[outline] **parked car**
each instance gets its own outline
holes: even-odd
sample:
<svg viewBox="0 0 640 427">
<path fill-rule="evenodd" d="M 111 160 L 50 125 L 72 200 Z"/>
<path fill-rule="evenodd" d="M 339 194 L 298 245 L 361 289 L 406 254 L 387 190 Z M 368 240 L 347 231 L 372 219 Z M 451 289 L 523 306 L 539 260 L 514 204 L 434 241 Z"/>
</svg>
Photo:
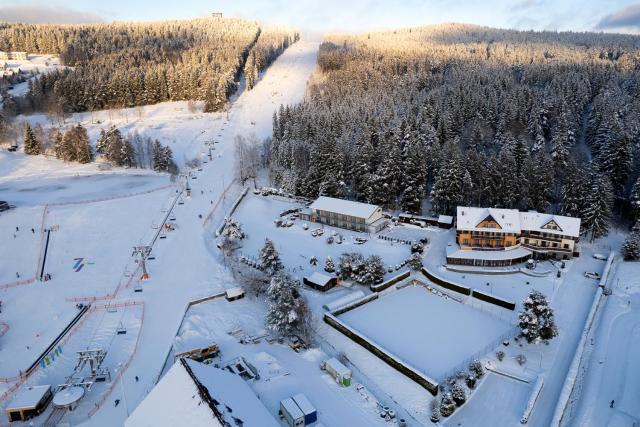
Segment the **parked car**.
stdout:
<svg viewBox="0 0 640 427">
<path fill-rule="evenodd" d="M 290 220 L 283 224 L 286 227 L 290 227 L 294 225 L 294 222 Z"/>
<path fill-rule="evenodd" d="M 356 237 L 355 240 L 355 244 L 361 245 L 367 242 L 367 239 L 360 237 Z"/>
<path fill-rule="evenodd" d="M 326 243 L 331 244 L 334 242 L 334 237 L 332 236 L 330 236 L 326 238 Z"/>
<path fill-rule="evenodd" d="M 584 273 L 585 277 L 593 279 L 600 279 L 600 277 L 599 273 L 595 272 L 586 272 Z"/>
<path fill-rule="evenodd" d="M 304 230 L 308 230 L 309 227 L 308 224 L 304 223 L 302 226 L 302 227 Z"/>
<path fill-rule="evenodd" d="M 592 255 L 594 259 L 606 261 L 607 260 L 607 256 L 603 254 L 597 253 L 596 253 Z"/>
</svg>

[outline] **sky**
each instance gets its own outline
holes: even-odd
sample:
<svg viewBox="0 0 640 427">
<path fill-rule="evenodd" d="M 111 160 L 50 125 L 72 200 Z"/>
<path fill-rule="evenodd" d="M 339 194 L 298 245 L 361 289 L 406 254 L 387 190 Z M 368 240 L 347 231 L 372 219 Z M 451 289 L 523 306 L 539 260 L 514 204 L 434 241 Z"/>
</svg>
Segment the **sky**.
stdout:
<svg viewBox="0 0 640 427">
<path fill-rule="evenodd" d="M 278 23 L 294 25 L 304 31 L 354 31 L 424 25 L 446 22 L 462 22 L 496 27 L 526 30 L 593 31 L 618 32 L 640 34 L 640 0 L 386 0 L 325 0 L 321 1 L 301 0 L 223 0 L 213 1 L 179 0 L 0 0 L 0 21 L 43 23 L 109 22 L 114 20 L 141 21 L 188 18 L 208 15 L 212 12 L 221 12 L 226 16 L 242 17 L 270 23 Z"/>
</svg>

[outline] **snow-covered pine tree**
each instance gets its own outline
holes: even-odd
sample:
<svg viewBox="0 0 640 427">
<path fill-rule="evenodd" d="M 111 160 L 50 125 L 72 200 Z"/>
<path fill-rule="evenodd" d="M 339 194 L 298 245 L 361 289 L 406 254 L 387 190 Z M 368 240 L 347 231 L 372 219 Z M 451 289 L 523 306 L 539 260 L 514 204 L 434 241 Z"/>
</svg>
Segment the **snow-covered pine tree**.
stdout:
<svg viewBox="0 0 640 427">
<path fill-rule="evenodd" d="M 440 401 L 436 398 L 430 402 L 430 405 L 431 415 L 430 420 L 434 423 L 436 423 L 440 421 Z"/>
<path fill-rule="evenodd" d="M 324 269 L 327 272 L 331 273 L 335 272 L 335 265 L 333 260 L 331 256 L 327 256 L 325 260 Z"/>
<path fill-rule="evenodd" d="M 96 153 L 101 154 L 101 155 L 106 153 L 107 147 L 107 135 L 103 128 L 102 130 L 101 128 L 99 136 L 96 142 Z"/>
<path fill-rule="evenodd" d="M 630 233 L 625 240 L 621 248 L 621 250 L 623 257 L 626 261 L 636 261 L 640 259 L 640 221 L 637 221 L 633 227 Z"/>
<path fill-rule="evenodd" d="M 284 336 L 289 336 L 295 333 L 300 321 L 296 310 L 297 306 L 297 300 L 299 296 L 298 287 L 298 283 L 285 272 L 278 272 L 273 275 L 267 291 L 268 305 L 268 309 L 266 317 L 266 326 L 270 329 Z"/>
<path fill-rule="evenodd" d="M 524 337 L 529 343 L 536 343 L 541 340 L 547 341 L 557 336 L 558 332 L 554 319 L 554 314 L 545 296 L 540 291 L 532 291 L 524 302 L 522 310 L 519 315 L 520 336 Z"/>
<path fill-rule="evenodd" d="M 629 202 L 630 202 L 633 219 L 636 220 L 640 219 L 640 176 L 635 182 L 632 187 L 631 192 L 629 198 Z"/>
<path fill-rule="evenodd" d="M 263 247 L 260 252 L 259 259 L 260 265 L 266 273 L 272 275 L 279 271 L 283 269 L 283 265 L 280 259 L 279 254 L 274 245 L 272 240 L 266 238 L 265 243 Z"/>
<path fill-rule="evenodd" d="M 370 255 L 366 260 L 363 265 L 363 267 L 359 273 L 356 277 L 356 281 L 361 284 L 366 285 L 370 285 L 379 283 L 383 281 L 383 277 L 385 273 L 384 266 L 381 257 L 377 255 Z"/>
<path fill-rule="evenodd" d="M 29 123 L 25 123 L 24 142 L 24 153 L 28 155 L 36 155 L 41 154 L 42 148 L 42 144 L 37 138 L 34 132 Z"/>
<path fill-rule="evenodd" d="M 76 160 L 80 163 L 90 163 L 93 159 L 92 149 L 89 140 L 88 134 L 86 129 L 82 125 L 78 124 L 78 125 L 74 127 L 74 144 L 75 156 Z"/>
<path fill-rule="evenodd" d="M 609 179 L 596 170 L 592 170 L 590 176 L 589 183 L 590 187 L 585 202 L 585 206 L 582 218 L 583 226 L 585 231 L 590 234 L 591 241 L 607 235 L 609 230 L 611 214 L 611 208 L 613 204 L 613 196 Z"/>
<path fill-rule="evenodd" d="M 402 194 L 401 206 L 403 211 L 419 214 L 422 214 L 422 201 L 425 194 L 426 168 L 426 163 L 424 157 L 424 147 L 416 140 L 411 140 L 406 142 L 403 162 L 404 186 L 404 190 Z"/>
</svg>

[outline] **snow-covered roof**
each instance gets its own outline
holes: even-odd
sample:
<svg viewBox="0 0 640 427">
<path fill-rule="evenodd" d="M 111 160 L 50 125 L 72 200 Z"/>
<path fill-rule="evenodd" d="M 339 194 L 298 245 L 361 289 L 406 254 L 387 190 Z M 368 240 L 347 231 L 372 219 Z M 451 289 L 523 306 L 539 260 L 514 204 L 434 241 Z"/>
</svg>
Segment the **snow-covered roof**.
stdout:
<svg viewBox="0 0 640 427">
<path fill-rule="evenodd" d="M 324 309 L 331 312 L 339 308 L 359 299 L 364 297 L 366 295 L 360 290 L 356 290 L 329 302 L 325 303 L 323 306 Z"/>
<path fill-rule="evenodd" d="M 329 358 L 325 363 L 330 366 L 339 374 L 344 376 L 348 376 L 351 375 L 351 370 L 335 358 Z"/>
<path fill-rule="evenodd" d="M 306 397 L 303 393 L 299 393 L 293 396 L 292 397 L 292 398 L 305 415 L 312 414 L 310 413 L 316 412 L 316 409 Z"/>
<path fill-rule="evenodd" d="M 323 196 L 321 196 L 313 202 L 309 207 L 315 210 L 320 210 L 367 219 L 377 210 L 379 206 L 370 204 Z"/>
<path fill-rule="evenodd" d="M 238 286 L 239 287 L 234 287 L 227 289 L 226 290 L 226 297 L 229 298 L 234 298 L 240 296 L 244 294 L 244 290 L 243 288 Z"/>
<path fill-rule="evenodd" d="M 333 279 L 333 277 L 319 272 L 314 272 L 306 279 L 311 282 L 321 286 L 326 286 L 329 281 Z"/>
<path fill-rule="evenodd" d="M 534 212 L 523 212 L 520 214 L 521 230 L 538 231 L 552 234 L 579 237 L 581 220 L 578 218 L 556 215 Z M 556 227 L 560 229 L 555 229 Z"/>
<path fill-rule="evenodd" d="M 438 219 L 438 223 L 447 224 L 452 224 L 453 220 L 453 217 L 448 215 L 439 215 Z"/>
<path fill-rule="evenodd" d="M 488 231 L 508 233 L 520 233 L 520 214 L 518 210 L 512 209 L 483 208 L 471 207 L 465 207 L 457 206 L 457 229 L 472 231 Z M 486 219 L 492 218 L 501 228 L 479 228 L 478 225 Z"/>
<path fill-rule="evenodd" d="M 169 371 L 138 406 L 125 422 L 125 427 L 194 426 L 222 426 L 219 417 L 223 417 L 225 421 L 231 425 L 237 425 L 234 418 L 242 421 L 243 427 L 278 427 L 279 423 L 272 416 L 241 377 L 223 370 L 188 359 L 181 359 L 174 364 Z M 208 401 L 202 397 L 201 390 L 206 391 L 210 397 Z M 214 405 L 218 414 L 214 410 L 210 405 Z"/>
<path fill-rule="evenodd" d="M 32 408 L 36 407 L 47 393 L 51 390 L 51 385 L 40 385 L 38 386 L 32 386 L 24 388 L 19 392 L 16 395 L 9 405 L 7 405 L 7 409 Z"/>
<path fill-rule="evenodd" d="M 532 251 L 519 246 L 512 249 L 500 250 L 472 250 L 458 249 L 458 245 L 447 247 L 447 258 L 464 259 L 498 260 L 519 259 L 532 254 Z"/>
</svg>

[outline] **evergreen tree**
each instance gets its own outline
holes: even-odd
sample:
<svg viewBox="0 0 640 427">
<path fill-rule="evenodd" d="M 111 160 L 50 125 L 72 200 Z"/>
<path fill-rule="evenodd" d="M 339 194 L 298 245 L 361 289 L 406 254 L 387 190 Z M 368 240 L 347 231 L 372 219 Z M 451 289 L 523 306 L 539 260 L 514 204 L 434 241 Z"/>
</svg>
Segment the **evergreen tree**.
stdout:
<svg viewBox="0 0 640 427">
<path fill-rule="evenodd" d="M 324 270 L 327 272 L 331 273 L 335 272 L 335 265 L 333 260 L 331 256 L 327 256 L 325 261 Z"/>
<path fill-rule="evenodd" d="M 538 291 L 532 291 L 524 302 L 523 309 L 519 315 L 520 336 L 524 337 L 529 343 L 536 343 L 541 340 L 547 341 L 557 336 L 558 332 L 555 324 L 553 311 L 549 305 L 544 295 Z"/>
<path fill-rule="evenodd" d="M 640 219 L 640 176 L 634 184 L 631 190 L 630 197 L 629 196 L 631 207 L 632 214 L 634 220 Z"/>
<path fill-rule="evenodd" d="M 268 274 L 272 275 L 279 271 L 283 269 L 283 265 L 280 259 L 278 251 L 275 248 L 273 241 L 267 238 L 263 247 L 260 252 L 259 261 L 260 265 L 264 271 Z"/>
<path fill-rule="evenodd" d="M 25 123 L 24 144 L 24 153 L 28 155 L 36 155 L 41 154 L 42 148 L 41 142 L 37 139 L 35 134 L 29 123 Z"/>
<path fill-rule="evenodd" d="M 584 212 L 582 218 L 583 226 L 586 232 L 590 233 L 591 241 L 607 235 L 609 229 L 613 196 L 609 180 L 597 171 L 592 171 L 590 176 L 589 191 L 586 196 Z"/>
<path fill-rule="evenodd" d="M 464 387 L 459 384 L 455 384 L 452 388 L 451 393 L 452 398 L 457 406 L 460 406 L 465 403 L 467 399 L 466 392 L 464 388 Z"/>
<path fill-rule="evenodd" d="M 74 129 L 74 141 L 75 159 L 80 163 L 89 163 L 93 160 L 92 149 L 89 140 L 88 134 L 86 130 L 82 125 L 78 124 Z"/>
<path fill-rule="evenodd" d="M 287 274 L 283 272 L 277 272 L 273 276 L 267 290 L 268 308 L 266 319 L 266 323 L 267 327 L 283 336 L 290 336 L 295 333 L 301 321 L 298 317 L 297 311 L 298 299 L 300 296 L 298 290 L 298 283 Z"/>
<path fill-rule="evenodd" d="M 412 213 L 421 214 L 422 208 L 422 201 L 424 197 L 426 177 L 426 169 L 424 157 L 424 149 L 418 141 L 411 141 L 406 144 L 403 167 L 404 181 L 405 187 L 402 196 L 402 209 L 407 212 Z"/>
<path fill-rule="evenodd" d="M 623 244 L 621 249 L 623 256 L 626 261 L 636 261 L 640 259 L 640 221 L 637 221 Z"/>
</svg>

